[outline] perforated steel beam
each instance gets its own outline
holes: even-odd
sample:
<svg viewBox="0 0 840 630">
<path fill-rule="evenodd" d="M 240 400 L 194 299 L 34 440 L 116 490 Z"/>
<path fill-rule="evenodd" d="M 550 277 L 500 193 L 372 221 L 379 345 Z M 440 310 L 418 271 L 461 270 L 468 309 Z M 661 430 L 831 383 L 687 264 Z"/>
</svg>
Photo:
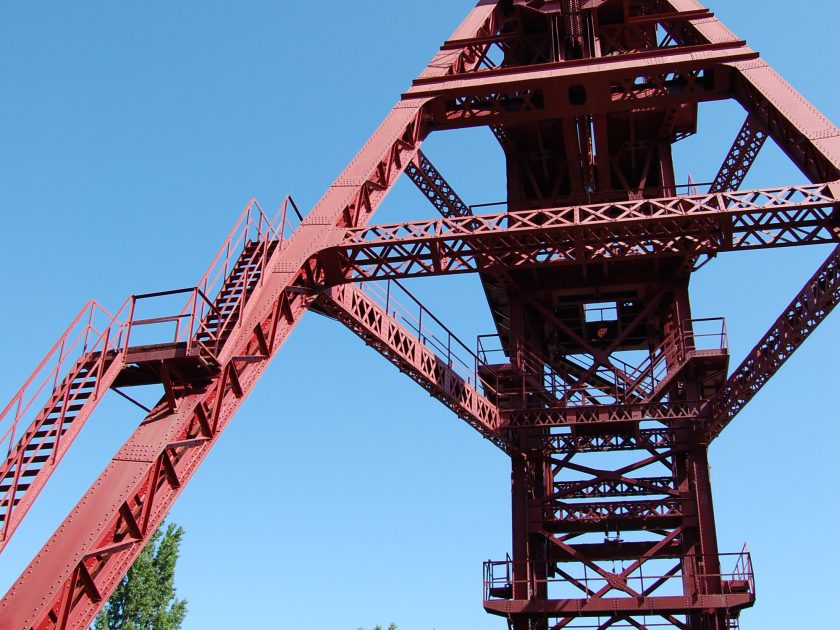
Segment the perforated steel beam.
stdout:
<svg viewBox="0 0 840 630">
<path fill-rule="evenodd" d="M 654 256 L 689 256 L 738 250 L 837 242 L 837 191 L 829 183 L 781 188 L 522 211 L 460 218 L 381 225 L 346 231 L 341 245 L 320 254 L 339 258 L 341 271 L 331 277 L 329 268 L 324 269 L 327 284 L 341 282 L 346 269 L 355 280 L 411 277 L 480 271 L 493 272 L 503 268 L 585 263 Z"/>
<path fill-rule="evenodd" d="M 426 156 L 419 149 L 416 156 L 407 167 L 405 173 L 442 216 L 446 218 L 468 216 L 473 214 L 469 206 L 462 201 L 442 175 Z"/>
<path fill-rule="evenodd" d="M 385 309 L 354 285 L 343 285 L 331 289 L 319 298 L 318 308 L 341 322 L 460 417 L 466 421 L 486 438 L 504 450 L 508 450 L 508 446 L 498 435 L 500 422 L 498 408 L 479 392 L 475 383 L 468 382 L 451 368 L 451 360 L 437 355 L 423 340 L 422 332 L 413 334 L 387 313 Z"/>
<path fill-rule="evenodd" d="M 752 116 L 748 116 L 737 136 L 719 171 L 709 189 L 711 193 L 725 192 L 738 190 L 756 159 L 767 138 L 767 134 Z"/>
<path fill-rule="evenodd" d="M 731 94 L 730 72 L 724 64 L 757 59 L 757 54 L 739 40 L 619 55 L 499 69 L 435 78 L 418 78 L 404 96 L 430 98 L 430 126 L 434 129 L 448 129 L 484 125 L 517 124 L 579 115 L 581 107 L 569 97 L 571 87 L 582 88 L 586 96 L 586 111 L 590 114 L 633 110 L 643 104 L 650 107 L 670 106 L 729 98 Z M 645 67 L 643 75 L 639 70 L 641 63 Z M 715 78 L 712 83 L 703 76 Z"/>
<path fill-rule="evenodd" d="M 389 114 L 372 137 L 300 225 L 284 249 L 272 258 L 266 282 L 251 298 L 242 319 L 219 354 L 220 372 L 207 389 L 180 399 L 175 410 L 142 423 L 0 602 L 0 630 L 87 628 L 168 511 L 178 494 L 194 473 L 284 341 L 309 306 L 311 300 L 291 288 L 307 279 L 309 258 L 331 238 L 341 238 L 342 231 L 330 227 L 364 225 L 415 154 L 426 132 L 421 120 L 426 99 L 405 99 Z M 429 77 L 444 75 L 470 62 L 465 50 L 440 51 L 423 74 Z M 494 14 L 494 6 L 479 4 L 456 32 L 456 37 L 472 37 L 486 29 Z"/>
<path fill-rule="evenodd" d="M 706 410 L 710 417 L 706 438 L 710 441 L 717 437 L 723 430 L 804 342 L 840 301 L 840 246 L 830 256 L 789 305 L 731 376 L 716 398 L 708 403 Z"/>
</svg>

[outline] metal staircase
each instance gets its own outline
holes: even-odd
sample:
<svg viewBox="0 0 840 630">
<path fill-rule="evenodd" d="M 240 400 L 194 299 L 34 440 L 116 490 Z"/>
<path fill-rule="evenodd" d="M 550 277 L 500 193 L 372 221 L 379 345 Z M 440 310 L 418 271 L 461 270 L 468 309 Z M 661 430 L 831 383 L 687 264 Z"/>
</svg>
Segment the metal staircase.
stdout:
<svg viewBox="0 0 840 630">
<path fill-rule="evenodd" d="M 260 286 L 268 259 L 283 245 L 290 207 L 297 211 L 291 198 L 287 198 L 276 221 L 269 221 L 255 201 L 250 202 L 197 287 L 128 297 L 114 316 L 94 301 L 88 302 L 40 363 L 36 370 L 0 414 L 0 431 L 5 427 L 0 443 L 8 448 L 0 469 L 0 552 L 4 548 L 28 510 L 106 392 L 113 388 L 136 403 L 118 388 L 158 384 L 163 385 L 162 409 L 175 407 L 177 399 L 206 384 L 219 372 L 217 357 L 239 322 L 254 291 Z M 190 295 L 185 307 L 173 316 L 139 318 L 141 302 L 182 294 Z M 131 343 L 140 328 L 152 328 L 142 343 Z M 171 337 L 163 327 L 174 325 L 175 331 Z M 156 343 L 145 343 L 151 335 Z"/>
<path fill-rule="evenodd" d="M 0 429 L 5 427 L 0 443 L 6 448 L 5 459 L 0 467 L 0 551 L 4 548 L 20 522 L 107 389 L 111 386 L 120 370 L 124 326 L 120 319 L 126 311 L 126 304 L 113 316 L 91 300 L 74 319 L 34 372 L 0 414 Z"/>
</svg>

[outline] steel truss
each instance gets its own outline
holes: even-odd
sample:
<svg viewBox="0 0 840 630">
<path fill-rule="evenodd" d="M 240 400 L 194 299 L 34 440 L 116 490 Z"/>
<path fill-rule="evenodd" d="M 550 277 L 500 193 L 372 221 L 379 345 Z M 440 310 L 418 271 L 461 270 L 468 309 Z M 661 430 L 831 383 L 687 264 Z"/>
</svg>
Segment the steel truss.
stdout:
<svg viewBox="0 0 840 630">
<path fill-rule="evenodd" d="M 838 221 L 837 208 L 840 183 L 721 193 L 532 210 L 374 226 L 346 231 L 342 244 L 322 254 L 340 260 L 342 275 L 349 269 L 356 280 L 396 278 L 566 264 L 585 264 L 653 256 L 691 256 L 738 250 L 836 242 Z M 340 281 L 341 275 L 334 279 L 324 273 L 326 284 Z"/>
<path fill-rule="evenodd" d="M 840 248 L 838 246 L 787 308 L 734 372 L 715 398 L 708 402 L 709 425 L 706 436 L 709 441 L 718 436 L 721 432 L 779 369 L 784 363 L 827 316 L 840 301 Z"/>
<path fill-rule="evenodd" d="M 252 202 L 196 288 L 133 297 L 113 316 L 91 302 L 69 328 L 0 416 L 7 456 L 0 469 L 0 549 L 5 545 L 90 414 L 109 389 L 132 400 L 125 388 L 159 384 L 161 398 L 0 603 L 0 630 L 87 628 L 305 312 L 312 309 L 342 323 L 512 458 L 512 539 L 510 559 L 484 565 L 484 607 L 517 630 L 582 627 L 731 629 L 756 597 L 749 553 L 721 554 L 717 547 L 706 448 L 840 300 L 837 248 L 737 370 L 730 375 L 725 325 L 692 318 L 687 282 L 699 259 L 727 251 L 840 242 L 840 132 L 694 0 L 598 1 L 481 0 L 364 146 L 305 219 L 290 199 L 271 220 Z M 507 156 L 508 196 L 505 212 L 477 216 L 419 149 L 430 131 L 489 125 Z M 678 195 L 670 145 L 695 132 L 698 103 L 731 97 L 747 109 L 747 120 L 707 194 Z M 497 327 L 474 351 L 409 294 L 396 278 L 479 271 Z M 775 140 L 812 184 L 737 192 L 766 137 Z M 405 171 L 443 219 L 367 226 L 383 199 Z M 142 318 L 142 302 L 180 294 L 188 303 L 171 317 Z M 136 329 L 176 323 L 175 335 L 151 346 L 131 342 Z"/>
<path fill-rule="evenodd" d="M 767 134 L 757 123 L 753 118 L 748 116 L 713 182 L 708 190 L 715 193 L 735 190 L 739 189 L 751 167 L 756 159 L 767 138 Z"/>
</svg>

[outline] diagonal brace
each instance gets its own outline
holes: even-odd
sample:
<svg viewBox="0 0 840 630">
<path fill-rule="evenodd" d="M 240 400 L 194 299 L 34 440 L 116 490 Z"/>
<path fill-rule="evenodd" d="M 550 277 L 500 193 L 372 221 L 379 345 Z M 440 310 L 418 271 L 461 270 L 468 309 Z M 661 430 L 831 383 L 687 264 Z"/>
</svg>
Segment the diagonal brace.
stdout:
<svg viewBox="0 0 840 630">
<path fill-rule="evenodd" d="M 704 411 L 709 414 L 708 426 L 705 438 L 710 441 L 717 437 L 722 431 L 817 327 L 840 301 L 840 246 L 838 246 L 785 310 L 733 374 L 715 398 L 708 402 Z"/>
<path fill-rule="evenodd" d="M 500 424 L 498 408 L 452 368 L 448 361 L 438 356 L 422 339 L 423 335 L 413 333 L 403 326 L 382 307 L 357 286 L 348 284 L 332 288 L 319 298 L 318 309 L 341 322 L 357 335 L 483 435 L 506 452 L 509 446 L 496 434 Z"/>
<path fill-rule="evenodd" d="M 765 130 L 751 114 L 747 118 L 738 134 L 709 190 L 710 193 L 728 192 L 738 190 L 756 159 L 768 136 Z"/>
<path fill-rule="evenodd" d="M 405 173 L 423 194 L 444 218 L 471 216 L 473 213 L 470 207 L 462 201 L 442 175 L 426 156 L 419 149 L 416 156 L 406 167 Z"/>
</svg>

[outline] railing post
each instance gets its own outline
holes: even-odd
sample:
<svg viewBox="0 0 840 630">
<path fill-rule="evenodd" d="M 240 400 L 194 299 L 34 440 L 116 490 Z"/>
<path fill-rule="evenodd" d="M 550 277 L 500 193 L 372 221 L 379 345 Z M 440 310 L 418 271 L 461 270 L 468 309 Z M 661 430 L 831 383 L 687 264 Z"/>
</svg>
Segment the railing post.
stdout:
<svg viewBox="0 0 840 630">
<path fill-rule="evenodd" d="M 21 391 L 17 396 L 17 403 L 15 415 L 15 418 L 10 429 L 10 436 L 8 452 L 6 458 L 10 455 L 15 443 L 15 439 L 16 429 L 22 414 L 23 393 Z"/>
<path fill-rule="evenodd" d="M 93 396 L 93 400 L 97 400 L 99 398 L 99 394 L 104 367 L 106 358 L 106 354 L 109 343 L 112 324 L 106 329 L 104 342 L 100 351 L 99 363 L 98 367 L 95 387 Z"/>
<path fill-rule="evenodd" d="M 722 319 L 722 337 L 721 341 L 722 345 L 721 350 L 723 351 L 728 350 L 728 335 L 727 324 L 726 319 Z"/>
<path fill-rule="evenodd" d="M 231 317 L 235 313 L 237 318 L 236 325 L 241 327 L 243 318 L 242 313 L 247 298 L 247 294 L 250 280 L 249 273 L 250 275 L 249 266 L 246 266 L 243 275 L 242 292 L 238 300 L 237 306 L 232 310 Z"/>
<path fill-rule="evenodd" d="M 131 295 L 131 306 L 129 311 L 129 315 L 127 323 L 125 342 L 123 357 L 123 364 L 126 360 L 127 351 L 129 347 L 130 341 L 130 337 L 132 329 L 133 324 L 136 305 L 136 296 Z"/>
<path fill-rule="evenodd" d="M 87 348 L 89 340 L 90 332 L 92 328 L 93 324 L 93 319 L 96 306 L 94 303 L 91 303 L 87 326 L 86 326 L 84 343 L 82 350 L 83 353 L 87 352 Z M 59 362 L 63 362 L 63 352 L 64 344 L 62 344 L 62 351 Z"/>
<path fill-rule="evenodd" d="M 287 214 L 288 208 L 289 198 L 288 195 L 284 201 L 280 225 L 279 242 L 280 240 L 279 247 L 283 247 L 285 243 L 285 231 L 287 219 Z"/>
<path fill-rule="evenodd" d="M 224 270 L 224 275 L 225 279 L 228 275 L 228 266 L 230 259 L 231 244 L 231 240 L 228 240 L 226 247 Z"/>
<path fill-rule="evenodd" d="M 2 539 L 5 540 L 8 535 L 11 522 L 11 514 L 15 507 L 15 497 L 20 481 L 22 471 L 24 451 L 22 449 L 18 456 L 15 468 L 15 472 L 8 494 L 7 508 L 4 520 L 2 532 Z"/>
<path fill-rule="evenodd" d="M 66 334 L 62 339 L 61 345 L 59 349 L 57 367 L 55 371 L 55 375 L 53 383 L 53 391 L 57 387 L 60 371 L 60 367 L 63 361 L 63 356 L 67 338 Z"/>
<path fill-rule="evenodd" d="M 418 326 L 418 338 L 421 342 L 422 344 L 422 327 L 423 309 L 422 305 L 421 305 L 419 313 Z"/>
<path fill-rule="evenodd" d="M 265 270 L 266 268 L 268 255 L 269 231 L 266 231 L 266 233 L 262 235 L 262 242 L 263 240 L 260 268 L 260 276 L 258 282 L 259 286 L 263 284 L 265 279 Z"/>
<path fill-rule="evenodd" d="M 62 407 L 59 416 L 56 420 L 55 433 L 55 438 L 52 447 L 50 458 L 53 464 L 55 463 L 63 431 L 63 427 L 70 399 L 70 395 L 72 378 L 66 383 L 66 387 L 64 395 L 62 399 Z"/>
</svg>

